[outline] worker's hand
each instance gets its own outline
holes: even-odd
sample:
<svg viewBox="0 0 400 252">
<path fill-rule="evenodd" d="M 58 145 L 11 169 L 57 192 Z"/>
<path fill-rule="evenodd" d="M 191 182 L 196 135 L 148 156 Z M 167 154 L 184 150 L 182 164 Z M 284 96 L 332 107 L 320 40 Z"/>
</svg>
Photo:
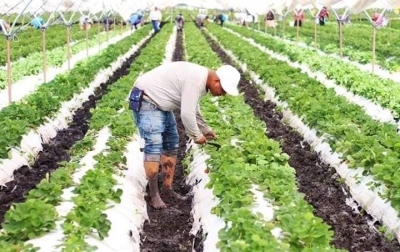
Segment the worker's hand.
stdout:
<svg viewBox="0 0 400 252">
<path fill-rule="evenodd" d="M 205 135 L 206 139 L 209 140 L 216 139 L 217 137 L 216 133 L 212 130 L 210 131 L 206 134 Z"/>
<path fill-rule="evenodd" d="M 202 145 L 207 143 L 207 140 L 205 136 L 203 135 L 202 134 L 201 138 L 194 142 L 197 144 L 201 144 Z"/>
</svg>

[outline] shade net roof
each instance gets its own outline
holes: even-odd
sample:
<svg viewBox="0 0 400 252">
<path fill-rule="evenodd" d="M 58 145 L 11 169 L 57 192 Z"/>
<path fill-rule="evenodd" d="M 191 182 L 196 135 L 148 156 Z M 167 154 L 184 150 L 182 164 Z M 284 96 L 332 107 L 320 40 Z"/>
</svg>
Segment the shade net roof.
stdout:
<svg viewBox="0 0 400 252">
<path fill-rule="evenodd" d="M 66 12 L 71 11 L 75 11 L 79 13 L 97 13 L 101 12 L 118 14 L 124 18 L 128 18 L 133 13 L 140 9 L 143 10 L 158 7 L 162 9 L 175 6 L 179 4 L 200 8 L 213 9 L 230 9 L 246 11 L 252 14 L 264 14 L 270 10 L 282 15 L 297 9 L 309 9 L 313 8 L 320 9 L 324 6 L 336 9 L 348 9 L 349 13 L 359 13 L 365 10 L 372 9 L 395 9 L 400 8 L 400 0 L 245 0 L 247 1 L 239 0 L 146 0 L 142 1 L 120 0 L 17 0 L 13 1 L 7 0 L 0 0 L 0 15 L 25 12 L 23 13 L 39 13 L 57 11 Z"/>
</svg>

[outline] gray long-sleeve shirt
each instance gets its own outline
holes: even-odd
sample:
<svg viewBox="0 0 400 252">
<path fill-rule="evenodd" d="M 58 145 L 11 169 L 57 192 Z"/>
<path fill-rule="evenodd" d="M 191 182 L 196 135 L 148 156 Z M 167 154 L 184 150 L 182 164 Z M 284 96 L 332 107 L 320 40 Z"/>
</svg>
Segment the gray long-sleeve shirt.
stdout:
<svg viewBox="0 0 400 252">
<path fill-rule="evenodd" d="M 199 103 L 200 98 L 206 95 L 206 85 L 208 74 L 208 68 L 192 63 L 180 61 L 171 63 L 164 64 L 144 74 L 137 79 L 134 86 L 143 90 L 145 94 L 144 99 L 155 104 L 161 111 L 171 111 L 180 108 L 182 122 L 188 135 L 197 140 L 204 134 L 208 133 L 211 129 L 204 120 L 200 112 Z"/>
</svg>

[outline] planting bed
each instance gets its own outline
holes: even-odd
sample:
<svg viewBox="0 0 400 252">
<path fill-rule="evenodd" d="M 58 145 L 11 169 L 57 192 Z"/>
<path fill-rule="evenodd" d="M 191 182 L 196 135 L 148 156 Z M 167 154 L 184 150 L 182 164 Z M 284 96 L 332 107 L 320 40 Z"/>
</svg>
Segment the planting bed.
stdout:
<svg viewBox="0 0 400 252">
<path fill-rule="evenodd" d="M 315 207 L 315 214 L 323 218 L 325 222 L 332 226 L 334 233 L 334 238 L 333 243 L 336 248 L 340 248 L 352 251 L 399 251 L 400 248 L 396 240 L 390 242 L 380 233 L 376 229 L 380 228 L 377 221 L 372 227 L 369 223 L 371 220 L 368 215 L 355 212 L 352 208 L 346 205 L 346 197 L 348 197 L 344 184 L 339 182 L 335 169 L 323 163 L 319 158 L 317 153 L 313 151 L 303 138 L 298 135 L 295 130 L 284 124 L 282 120 L 282 115 L 270 101 L 264 101 L 248 75 L 242 72 L 242 78 L 240 84 L 240 88 L 244 95 L 246 103 L 250 105 L 254 110 L 254 112 L 267 126 L 266 136 L 281 142 L 282 149 L 289 155 L 289 162 L 290 166 L 296 169 L 296 175 L 299 191 L 303 192 L 306 196 L 306 200 Z M 226 63 L 234 64 L 234 62 L 216 42 L 206 34 L 205 35 L 210 45 L 213 49 L 221 58 Z"/>
<path fill-rule="evenodd" d="M 69 156 L 68 151 L 73 145 L 77 141 L 84 137 L 88 129 L 88 123 L 91 117 L 90 110 L 96 106 L 96 101 L 100 100 L 104 94 L 108 91 L 107 87 L 112 84 L 120 78 L 128 74 L 128 70 L 131 64 L 140 54 L 140 48 L 131 57 L 127 59 L 119 69 L 117 69 L 107 82 L 103 83 L 95 90 L 94 95 L 90 96 L 88 101 L 84 102 L 81 108 L 77 110 L 69 127 L 58 132 L 56 137 L 52 139 L 49 143 L 43 145 L 43 150 L 41 151 L 31 167 L 23 166 L 14 172 L 14 180 L 6 184 L 0 191 L 0 223 L 3 222 L 5 213 L 10 207 L 12 203 L 25 201 L 25 195 L 39 183 L 46 175 L 46 174 L 55 170 L 59 167 L 59 162 L 64 161 L 69 161 Z M 143 48 L 150 42 L 151 37 L 140 47 Z"/>
</svg>

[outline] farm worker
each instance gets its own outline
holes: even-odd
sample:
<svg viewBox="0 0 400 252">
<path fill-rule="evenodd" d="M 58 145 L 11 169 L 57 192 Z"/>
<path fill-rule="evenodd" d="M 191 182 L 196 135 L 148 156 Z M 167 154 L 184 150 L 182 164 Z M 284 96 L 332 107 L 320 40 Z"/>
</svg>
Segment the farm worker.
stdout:
<svg viewBox="0 0 400 252">
<path fill-rule="evenodd" d="M 93 23 L 89 16 L 81 16 L 80 19 L 80 29 L 83 30 L 89 29 L 91 28 L 91 24 Z"/>
<path fill-rule="evenodd" d="M 182 31 L 184 24 L 185 21 L 183 15 L 180 13 L 175 19 L 175 24 L 178 31 Z"/>
<path fill-rule="evenodd" d="M 154 31 L 156 33 L 160 31 L 160 24 L 162 16 L 162 15 L 158 7 L 155 7 L 154 10 L 151 11 L 149 15 L 150 20 L 151 20 Z"/>
<path fill-rule="evenodd" d="M 228 16 L 224 14 L 219 14 L 215 16 L 214 22 L 218 23 L 218 21 L 220 21 L 220 25 L 223 26 L 223 24 L 228 18 Z"/>
<path fill-rule="evenodd" d="M 35 29 L 39 29 L 44 25 L 44 21 L 43 18 L 38 17 L 40 18 L 35 18 L 31 21 L 30 26 L 31 26 Z"/>
<path fill-rule="evenodd" d="M 214 96 L 222 96 L 228 94 L 235 96 L 239 95 L 238 88 L 240 77 L 238 70 L 229 65 L 222 66 L 215 71 L 193 63 L 180 61 L 161 65 L 144 74 L 137 79 L 130 93 L 130 107 L 133 111 L 135 121 L 141 137 L 144 141 L 144 167 L 149 185 L 151 201 L 151 206 L 156 209 L 162 209 L 167 207 L 161 198 L 158 187 L 158 171 L 161 163 L 163 174 L 163 190 L 166 196 L 181 200 L 187 199 L 173 191 L 173 181 L 179 145 L 179 136 L 173 111 L 179 109 L 182 122 L 188 136 L 198 144 L 206 144 L 208 139 L 216 139 L 216 134 L 207 124 L 200 113 L 199 100 L 209 92 Z"/>
<path fill-rule="evenodd" d="M 10 27 L 9 28 L 9 24 L 3 19 L 0 19 L 0 32 L 4 33 L 8 31 Z"/>
<path fill-rule="evenodd" d="M 303 22 L 305 17 L 304 14 L 303 10 L 301 8 L 300 10 L 296 9 L 294 11 L 295 15 L 294 16 L 294 26 L 297 26 L 302 27 L 302 22 Z"/>
<path fill-rule="evenodd" d="M 132 27 L 133 29 L 133 26 L 136 30 L 137 29 L 137 25 L 141 23 L 143 15 L 142 11 L 138 10 L 140 11 L 138 11 L 130 17 L 130 23 Z"/>
<path fill-rule="evenodd" d="M 319 25 L 323 26 L 325 25 L 327 20 L 329 17 L 329 13 L 326 7 L 323 7 L 320 12 L 318 16 L 319 21 Z"/>
<path fill-rule="evenodd" d="M 275 21 L 275 16 L 273 11 L 271 10 L 269 10 L 265 16 L 264 20 L 265 22 L 265 30 L 267 30 L 267 28 L 271 27 L 275 29 L 277 25 L 277 23 Z"/>
<path fill-rule="evenodd" d="M 203 28 L 208 21 L 209 17 L 205 14 L 202 13 L 198 14 L 196 21 L 197 21 L 197 24 L 199 28 Z"/>
<path fill-rule="evenodd" d="M 111 27 L 112 23 L 113 25 L 113 20 L 109 17 L 105 17 L 107 18 L 103 19 L 103 24 L 105 31 L 109 31 Z"/>
</svg>

